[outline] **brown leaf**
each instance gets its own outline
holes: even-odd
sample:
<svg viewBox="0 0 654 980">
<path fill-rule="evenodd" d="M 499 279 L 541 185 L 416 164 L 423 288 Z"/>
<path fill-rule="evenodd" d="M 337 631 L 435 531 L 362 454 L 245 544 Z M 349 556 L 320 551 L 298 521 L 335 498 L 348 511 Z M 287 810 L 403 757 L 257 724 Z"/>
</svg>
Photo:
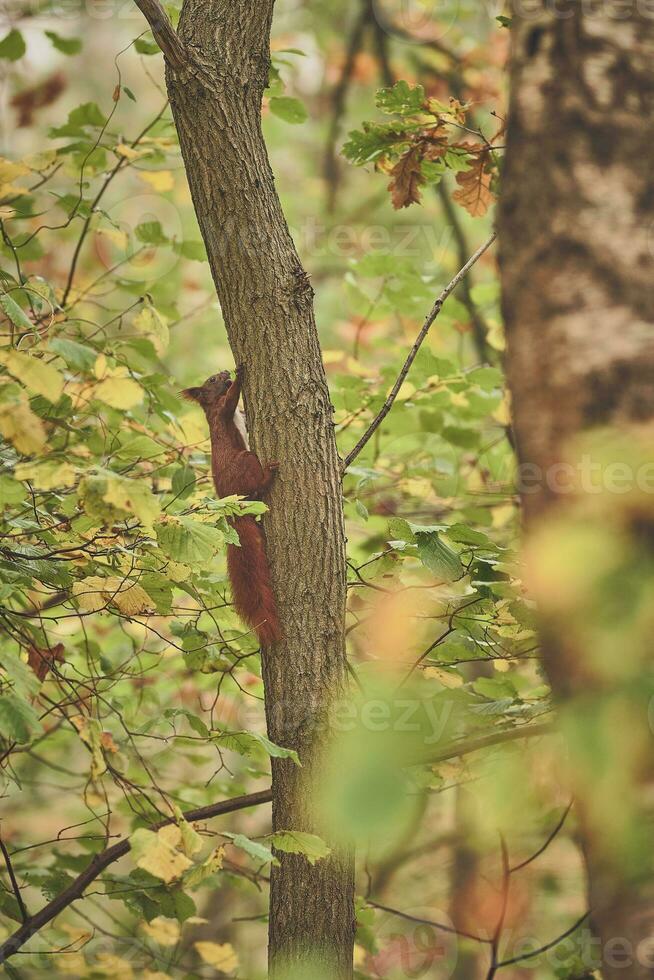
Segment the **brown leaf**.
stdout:
<svg viewBox="0 0 654 980">
<path fill-rule="evenodd" d="M 471 216 L 478 217 L 485 215 L 494 199 L 494 196 L 490 188 L 491 180 L 491 175 L 485 171 L 488 155 L 484 152 L 479 154 L 468 171 L 458 173 L 455 178 L 460 187 L 453 195 L 453 199 L 468 211 Z"/>
<path fill-rule="evenodd" d="M 28 651 L 28 665 L 34 672 L 40 681 L 43 681 L 56 662 L 61 663 L 65 663 L 65 647 L 61 642 L 50 649 L 42 649 L 35 646 L 31 646 Z"/>
<path fill-rule="evenodd" d="M 414 203 L 419 203 L 421 198 L 420 186 L 425 182 L 421 172 L 421 158 L 418 148 L 414 147 L 403 155 L 391 171 L 392 179 L 389 185 L 389 191 L 391 192 L 393 207 L 399 209 L 409 206 Z"/>
</svg>

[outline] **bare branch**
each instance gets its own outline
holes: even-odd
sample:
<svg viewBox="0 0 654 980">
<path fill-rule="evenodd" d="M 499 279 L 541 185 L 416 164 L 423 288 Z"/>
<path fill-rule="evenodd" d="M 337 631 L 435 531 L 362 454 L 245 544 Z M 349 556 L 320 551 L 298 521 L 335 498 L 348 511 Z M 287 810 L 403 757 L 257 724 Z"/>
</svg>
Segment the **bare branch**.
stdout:
<svg viewBox="0 0 654 980">
<path fill-rule="evenodd" d="M 431 746 L 424 749 L 407 763 L 408 765 L 429 764 L 433 765 L 512 741 L 555 734 L 556 729 L 549 723 L 545 722 L 516 727 L 480 736 L 457 740 L 449 743 L 445 748 L 437 749 Z"/>
<path fill-rule="evenodd" d="M 24 923 L 28 921 L 29 915 L 22 897 L 20 890 L 13 868 L 9 853 L 3 840 L 0 837 L 0 846 L 15 897 L 18 904 L 22 919 Z"/>
<path fill-rule="evenodd" d="M 176 33 L 168 16 L 158 0 L 135 0 L 136 4 L 144 15 L 161 50 L 167 62 L 175 69 L 180 69 L 188 65 L 188 55 L 185 47 Z"/>
<path fill-rule="evenodd" d="M 93 881 L 110 865 L 128 853 L 131 845 L 128 838 L 96 855 L 88 866 L 65 890 L 33 916 L 27 918 L 24 924 L 0 946 L 0 964 L 16 953 L 28 940 L 71 904 L 82 897 L 89 884 Z M 231 799 L 189 811 L 182 815 L 187 822 L 203 820 L 265 803 L 271 802 L 273 792 L 269 789 L 260 792 Z M 176 819 L 168 819 L 157 824 L 151 829 L 156 830 L 174 823 Z"/>
<path fill-rule="evenodd" d="M 493 243 L 497 237 L 495 232 L 471 257 L 439 295 L 425 321 L 417 337 L 392 389 L 378 414 L 359 441 L 345 459 L 342 469 L 344 473 L 362 450 L 388 414 L 405 380 L 423 342 L 447 299 L 465 277 L 470 270 Z"/>
<path fill-rule="evenodd" d="M 586 912 L 568 929 L 550 942 L 528 953 L 508 959 L 502 961 L 497 964 L 498 969 L 534 958 L 555 947 L 575 932 L 590 916 L 590 912 Z"/>
<path fill-rule="evenodd" d="M 561 817 L 554 828 L 548 836 L 543 844 L 529 857 L 516 865 L 512 866 L 510 870 L 512 874 L 522 869 L 533 862 L 544 853 L 561 831 L 572 808 L 574 799 L 569 802 Z"/>
</svg>

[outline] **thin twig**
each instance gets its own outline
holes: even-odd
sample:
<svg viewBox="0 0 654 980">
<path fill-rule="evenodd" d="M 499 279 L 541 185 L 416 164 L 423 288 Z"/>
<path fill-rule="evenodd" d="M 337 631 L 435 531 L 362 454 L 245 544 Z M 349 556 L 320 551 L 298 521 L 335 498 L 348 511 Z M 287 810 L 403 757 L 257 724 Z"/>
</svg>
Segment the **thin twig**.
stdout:
<svg viewBox="0 0 654 980">
<path fill-rule="evenodd" d="M 502 865 L 502 873 L 501 904 L 499 918 L 491 942 L 491 962 L 487 976 L 487 980 L 492 980 L 499 968 L 499 945 L 501 941 L 507 910 L 510 885 L 510 870 L 507 846 L 502 835 L 500 838 Z"/>
<path fill-rule="evenodd" d="M 497 237 L 495 232 L 471 257 L 439 295 L 426 319 L 392 388 L 381 409 L 365 433 L 344 460 L 342 471 L 346 470 L 357 457 L 386 417 L 390 411 L 416 357 L 423 342 L 447 299 L 465 277 L 470 270 L 493 243 Z"/>
<path fill-rule="evenodd" d="M 0 848 L 4 859 L 14 895 L 18 904 L 22 920 L 25 924 L 29 919 L 29 915 L 21 894 L 20 890 L 13 868 L 10 856 L 5 844 L 0 836 Z"/>
<path fill-rule="evenodd" d="M 378 903 L 368 899 L 368 904 L 375 908 L 411 922 L 418 924 L 427 925 L 442 931 L 469 939 L 484 944 L 489 944 L 491 940 L 464 931 L 435 921 L 424 919 Z"/>
<path fill-rule="evenodd" d="M 512 874 L 522 869 L 530 864 L 543 854 L 557 836 L 562 829 L 572 808 L 574 800 L 571 800 L 565 809 L 560 819 L 552 831 L 538 850 L 534 852 L 531 856 L 510 868 Z"/>
<path fill-rule="evenodd" d="M 566 931 L 550 942 L 528 953 L 517 956 L 497 963 L 497 969 L 499 969 L 536 957 L 560 944 L 563 940 L 574 933 L 590 916 L 590 910 L 581 917 Z"/>
</svg>

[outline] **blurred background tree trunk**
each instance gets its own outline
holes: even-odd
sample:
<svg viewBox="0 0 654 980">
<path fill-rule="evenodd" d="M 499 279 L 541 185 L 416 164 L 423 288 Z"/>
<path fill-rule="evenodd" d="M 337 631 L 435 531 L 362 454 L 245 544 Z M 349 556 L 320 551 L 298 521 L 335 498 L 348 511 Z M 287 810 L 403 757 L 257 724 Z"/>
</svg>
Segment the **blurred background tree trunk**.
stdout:
<svg viewBox="0 0 654 980">
<path fill-rule="evenodd" d="M 529 539 L 544 542 L 575 499 L 586 510 L 584 522 L 570 525 L 569 555 L 559 554 L 561 575 L 568 560 L 589 566 L 590 557 L 575 549 L 578 529 L 591 527 L 596 540 L 613 527 L 621 533 L 620 545 L 639 557 L 641 573 L 651 567 L 654 550 L 654 516 L 650 497 L 628 513 L 631 499 L 608 493 L 602 519 L 589 524 L 602 496 L 565 492 L 567 458 L 578 475 L 581 458 L 578 440 L 612 430 L 614 447 L 647 427 L 650 450 L 654 402 L 654 294 L 652 288 L 654 97 L 654 13 L 635 6 L 569 4 L 526 15 L 517 4 L 512 25 L 511 103 L 499 221 L 504 312 L 508 344 L 508 370 L 519 460 L 532 487 L 522 493 Z M 573 725 L 574 712 L 590 722 L 571 750 L 583 852 L 587 863 L 592 926 L 601 941 L 604 978 L 653 976 L 654 888 L 650 867 L 630 860 L 629 847 L 615 845 L 619 827 L 627 841 L 651 827 L 652 771 L 646 697 L 636 696 L 651 665 L 651 638 L 640 646 L 627 633 L 603 662 L 590 632 L 571 615 L 557 616 L 542 610 L 543 658 L 565 724 Z M 610 705 L 614 716 L 631 726 L 629 747 L 621 724 L 615 724 L 605 748 L 592 738 L 592 718 Z M 603 605 L 611 603 L 613 623 L 626 615 L 635 599 L 618 579 Z M 584 772 L 578 748 L 585 741 L 587 766 Z M 622 457 L 606 449 L 609 465 Z"/>
</svg>

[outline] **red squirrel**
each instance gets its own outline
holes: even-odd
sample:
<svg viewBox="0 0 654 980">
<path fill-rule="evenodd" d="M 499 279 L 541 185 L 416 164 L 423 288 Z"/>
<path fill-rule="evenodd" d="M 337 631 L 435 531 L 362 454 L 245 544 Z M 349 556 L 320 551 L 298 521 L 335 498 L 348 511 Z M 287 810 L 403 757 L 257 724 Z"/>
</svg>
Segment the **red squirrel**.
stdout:
<svg viewBox="0 0 654 980">
<path fill-rule="evenodd" d="M 217 494 L 221 497 L 237 494 L 251 500 L 262 500 L 272 484 L 278 467 L 276 462 L 263 468 L 257 456 L 247 448 L 245 434 L 235 420 L 242 385 L 243 367 L 238 366 L 233 383 L 227 370 L 208 378 L 202 386 L 184 389 L 183 396 L 198 403 L 204 410 L 209 426 L 212 451 L 212 473 Z M 231 583 L 234 605 L 240 617 L 256 631 L 262 646 L 266 647 L 281 639 L 281 630 L 272 589 L 266 552 L 264 532 L 253 516 L 242 516 L 228 521 L 238 534 L 240 546 L 229 545 L 227 552 L 228 571 Z"/>
</svg>

